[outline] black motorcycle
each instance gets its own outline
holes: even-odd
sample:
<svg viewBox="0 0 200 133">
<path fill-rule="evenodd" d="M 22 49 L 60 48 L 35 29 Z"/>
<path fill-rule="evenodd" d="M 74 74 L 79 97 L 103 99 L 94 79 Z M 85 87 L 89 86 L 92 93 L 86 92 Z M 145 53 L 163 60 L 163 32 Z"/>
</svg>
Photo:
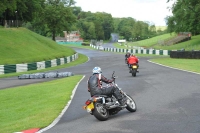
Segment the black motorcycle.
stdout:
<svg viewBox="0 0 200 133">
<path fill-rule="evenodd" d="M 117 87 L 120 91 L 124 98 L 126 98 L 126 104 L 123 106 L 122 107 L 114 96 L 100 95 L 96 95 L 90 98 L 85 102 L 85 106 L 82 107 L 86 110 L 87 110 L 88 113 L 95 116 L 98 120 L 103 121 L 107 120 L 111 114 L 112 115 L 116 114 L 120 111 L 126 108 L 127 110 L 131 112 L 135 112 L 137 109 L 136 104 L 132 97 L 124 92 L 121 88 L 120 89 L 116 83 L 115 83 L 115 79 L 110 85 Z M 113 71 L 112 78 L 116 79 L 115 75 L 114 77 L 114 73 Z"/>
</svg>

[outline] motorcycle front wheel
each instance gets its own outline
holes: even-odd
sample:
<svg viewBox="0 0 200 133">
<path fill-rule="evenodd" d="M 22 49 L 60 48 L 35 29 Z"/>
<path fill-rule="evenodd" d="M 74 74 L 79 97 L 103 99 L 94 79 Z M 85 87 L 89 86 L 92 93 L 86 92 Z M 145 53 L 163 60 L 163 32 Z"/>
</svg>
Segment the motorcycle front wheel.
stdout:
<svg viewBox="0 0 200 133">
<path fill-rule="evenodd" d="M 129 95 L 127 95 L 127 105 L 126 109 L 131 112 L 135 112 L 137 109 L 137 107 L 135 102 L 131 96 Z"/>
<path fill-rule="evenodd" d="M 107 120 L 109 116 L 109 111 L 105 108 L 104 107 L 101 103 L 96 102 L 94 105 L 93 115 L 98 119 L 98 120 L 103 121 Z"/>
</svg>

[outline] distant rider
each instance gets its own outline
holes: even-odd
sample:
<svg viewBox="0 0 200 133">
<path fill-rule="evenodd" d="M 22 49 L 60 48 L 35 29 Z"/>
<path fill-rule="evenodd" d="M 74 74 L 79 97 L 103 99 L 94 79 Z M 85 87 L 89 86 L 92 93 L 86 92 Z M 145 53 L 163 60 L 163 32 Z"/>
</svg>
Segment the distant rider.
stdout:
<svg viewBox="0 0 200 133">
<path fill-rule="evenodd" d="M 111 79 L 108 79 L 101 74 L 102 72 L 100 67 L 94 67 L 93 71 L 93 75 L 89 77 L 88 82 L 88 91 L 90 92 L 91 96 L 98 95 L 106 95 L 108 96 L 112 95 L 117 99 L 121 106 L 124 106 L 126 102 L 126 99 L 122 97 L 122 94 L 121 94 L 119 89 L 114 86 L 112 86 L 102 87 L 102 82 L 106 83 L 109 84 L 107 83 L 111 83 L 115 80 L 114 79 L 110 80 Z"/>
<path fill-rule="evenodd" d="M 128 58 L 128 62 L 127 60 L 129 68 L 131 68 L 132 63 L 133 64 L 137 64 L 138 68 L 139 66 L 139 59 L 133 54 Z"/>
<path fill-rule="evenodd" d="M 127 60 L 131 55 L 131 54 L 128 50 L 127 53 L 125 55 L 125 59 L 126 63 L 128 63 Z"/>
</svg>

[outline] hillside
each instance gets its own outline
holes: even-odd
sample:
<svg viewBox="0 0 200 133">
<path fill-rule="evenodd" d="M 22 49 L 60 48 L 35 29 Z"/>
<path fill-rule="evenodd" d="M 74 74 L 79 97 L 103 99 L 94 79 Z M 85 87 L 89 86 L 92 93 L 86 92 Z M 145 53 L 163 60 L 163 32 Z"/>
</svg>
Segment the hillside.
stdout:
<svg viewBox="0 0 200 133">
<path fill-rule="evenodd" d="M 172 45 L 164 45 L 162 44 L 166 41 L 175 40 L 173 39 L 177 37 L 178 36 L 174 33 L 172 34 L 166 33 L 168 34 L 164 34 L 159 36 L 153 37 L 148 39 L 135 42 L 129 42 L 125 43 L 130 47 L 128 48 L 133 47 L 136 46 L 140 47 L 149 48 L 159 49 L 168 50 L 179 50 L 181 49 L 190 50 L 188 51 L 193 50 L 200 50 L 200 35 L 193 36 L 192 35 L 191 40 L 187 41 Z M 127 48 L 123 44 L 122 46 L 117 43 L 116 42 L 115 47 L 120 48 Z"/>
<path fill-rule="evenodd" d="M 161 30 L 159 31 L 163 31 L 167 29 L 167 26 L 156 26 L 156 31 Z"/>
<path fill-rule="evenodd" d="M 75 52 L 74 50 L 65 46 L 59 45 L 55 42 L 47 38 L 33 32 L 25 28 L 0 28 L 0 65 L 10 64 L 27 63 L 28 63 L 47 60 L 64 57 L 74 54 Z"/>
</svg>

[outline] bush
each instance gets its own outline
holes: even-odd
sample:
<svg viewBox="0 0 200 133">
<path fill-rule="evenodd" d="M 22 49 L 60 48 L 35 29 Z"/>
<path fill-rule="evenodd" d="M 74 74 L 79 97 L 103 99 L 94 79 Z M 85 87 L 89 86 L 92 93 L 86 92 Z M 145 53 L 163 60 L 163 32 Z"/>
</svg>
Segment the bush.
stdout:
<svg viewBox="0 0 200 133">
<path fill-rule="evenodd" d="M 82 42 L 82 45 L 85 46 L 90 46 L 90 44 L 85 42 Z"/>
</svg>

